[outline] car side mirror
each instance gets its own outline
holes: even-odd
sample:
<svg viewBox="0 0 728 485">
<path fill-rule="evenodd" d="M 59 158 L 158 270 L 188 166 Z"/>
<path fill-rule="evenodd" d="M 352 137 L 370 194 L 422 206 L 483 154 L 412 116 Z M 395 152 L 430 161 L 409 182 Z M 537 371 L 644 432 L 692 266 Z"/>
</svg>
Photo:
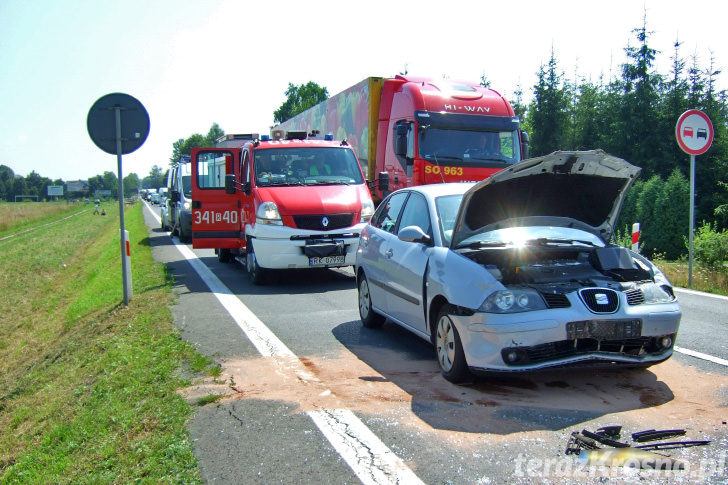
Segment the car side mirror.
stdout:
<svg viewBox="0 0 728 485">
<path fill-rule="evenodd" d="M 430 236 L 423 231 L 420 227 L 416 226 L 408 226 L 399 230 L 398 239 L 405 242 L 421 243 L 427 246 L 432 246 L 432 240 Z"/>
</svg>

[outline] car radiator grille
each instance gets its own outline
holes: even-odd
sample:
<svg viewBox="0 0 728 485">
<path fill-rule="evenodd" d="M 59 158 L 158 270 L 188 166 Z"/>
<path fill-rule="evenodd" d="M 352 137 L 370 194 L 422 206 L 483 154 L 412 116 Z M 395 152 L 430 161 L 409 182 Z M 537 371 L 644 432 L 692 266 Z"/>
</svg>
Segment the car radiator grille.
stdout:
<svg viewBox="0 0 728 485">
<path fill-rule="evenodd" d="M 334 230 L 353 226 L 353 213 L 348 213 L 346 214 L 305 215 L 299 215 L 293 217 L 296 227 L 300 229 L 317 230 L 321 231 L 328 230 Z"/>
<path fill-rule="evenodd" d="M 580 297 L 589 310 L 595 313 L 601 313 L 603 314 L 616 312 L 619 307 L 619 297 L 617 292 L 613 290 L 604 288 L 587 288 L 579 291 L 578 293 Z"/>
<path fill-rule="evenodd" d="M 569 308 L 571 305 L 566 295 L 554 293 L 541 293 L 542 296 L 548 308 L 552 309 L 561 308 Z M 586 299 L 582 299 L 592 311 L 599 313 L 613 313 L 618 307 L 618 299 L 615 293 L 615 299 L 609 299 L 610 304 L 606 306 L 597 304 L 593 295 L 589 295 Z M 627 303 L 631 306 L 643 304 L 645 300 L 642 290 L 638 289 L 626 290 Z"/>
<path fill-rule="evenodd" d="M 566 295 L 562 294 L 550 293 L 541 293 L 548 308 L 552 309 L 561 308 L 567 308 L 571 306 L 569 301 Z"/>
<path fill-rule="evenodd" d="M 625 292 L 627 299 L 627 303 L 632 306 L 633 305 L 637 305 L 641 304 L 645 302 L 644 293 L 639 289 L 633 289 Z"/>
</svg>

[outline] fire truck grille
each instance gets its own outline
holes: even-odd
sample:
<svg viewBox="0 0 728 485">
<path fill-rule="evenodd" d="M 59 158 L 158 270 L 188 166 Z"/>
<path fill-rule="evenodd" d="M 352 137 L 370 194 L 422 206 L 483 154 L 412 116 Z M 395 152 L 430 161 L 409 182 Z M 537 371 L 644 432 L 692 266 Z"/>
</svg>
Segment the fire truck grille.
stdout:
<svg viewBox="0 0 728 485">
<path fill-rule="evenodd" d="M 349 213 L 347 214 L 308 215 L 293 216 L 293 218 L 297 228 L 301 229 L 325 231 L 330 230 L 335 230 L 353 226 L 353 218 L 354 214 Z"/>
</svg>

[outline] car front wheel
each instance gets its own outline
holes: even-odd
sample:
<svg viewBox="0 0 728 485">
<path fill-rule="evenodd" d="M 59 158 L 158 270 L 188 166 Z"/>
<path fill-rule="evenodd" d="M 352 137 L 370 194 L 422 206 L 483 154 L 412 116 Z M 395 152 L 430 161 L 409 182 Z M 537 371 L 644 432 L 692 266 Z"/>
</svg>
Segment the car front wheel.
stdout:
<svg viewBox="0 0 728 485">
<path fill-rule="evenodd" d="M 443 377 L 449 381 L 458 384 L 472 381 L 472 377 L 467 364 L 459 334 L 452 320 L 448 314 L 448 307 L 447 305 L 440 310 L 437 319 L 435 344 L 438 361 Z"/>
<path fill-rule="evenodd" d="M 373 311 L 372 307 L 372 303 L 367 277 L 362 273 L 361 277 L 358 284 L 358 297 L 360 318 L 364 327 L 369 328 L 379 328 L 385 323 L 385 317 Z"/>
</svg>

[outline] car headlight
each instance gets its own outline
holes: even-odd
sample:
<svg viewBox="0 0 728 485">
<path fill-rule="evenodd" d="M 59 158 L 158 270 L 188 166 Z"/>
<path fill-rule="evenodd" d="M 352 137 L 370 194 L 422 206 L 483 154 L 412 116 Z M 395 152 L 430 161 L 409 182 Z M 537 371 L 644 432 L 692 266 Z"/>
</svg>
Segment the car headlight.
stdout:
<svg viewBox="0 0 728 485">
<path fill-rule="evenodd" d="M 362 203 L 361 218 L 361 222 L 369 222 L 374 213 L 375 209 L 372 200 L 367 200 Z"/>
<path fill-rule="evenodd" d="M 479 309 L 482 312 L 503 314 L 525 312 L 546 309 L 546 306 L 541 296 L 535 290 L 527 289 L 508 289 L 494 292 L 487 297 Z"/>
<path fill-rule="evenodd" d="M 190 202 L 184 202 L 183 207 L 184 210 L 189 210 L 191 206 Z"/>
<path fill-rule="evenodd" d="M 644 297 L 644 303 L 649 304 L 660 303 L 664 303 L 673 301 L 674 297 L 670 294 L 661 286 L 657 284 L 648 284 L 641 287 L 641 290 Z"/>
<path fill-rule="evenodd" d="M 282 220 L 276 205 L 272 202 L 263 202 L 258 208 L 256 214 L 256 222 L 260 224 L 275 225 L 283 225 Z"/>
</svg>

